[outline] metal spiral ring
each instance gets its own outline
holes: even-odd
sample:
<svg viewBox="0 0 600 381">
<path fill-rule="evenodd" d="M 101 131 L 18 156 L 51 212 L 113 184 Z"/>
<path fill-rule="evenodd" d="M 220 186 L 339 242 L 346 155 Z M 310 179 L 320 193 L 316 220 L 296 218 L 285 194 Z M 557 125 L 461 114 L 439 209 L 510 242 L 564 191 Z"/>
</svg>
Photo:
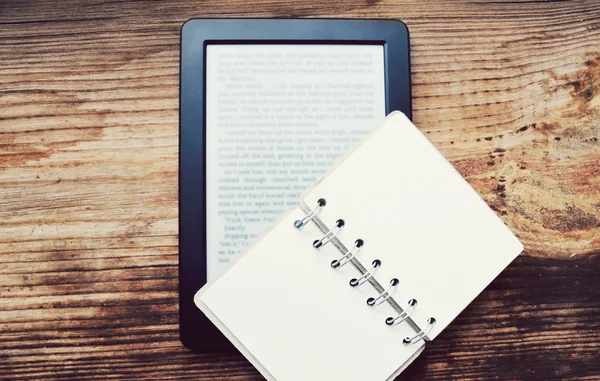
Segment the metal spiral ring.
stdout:
<svg viewBox="0 0 600 381">
<path fill-rule="evenodd" d="M 379 259 L 375 259 L 372 263 L 372 266 L 370 270 L 365 273 L 359 278 L 355 278 L 351 279 L 349 283 L 351 287 L 356 287 L 360 286 L 369 280 L 374 274 L 381 265 L 381 261 Z"/>
<path fill-rule="evenodd" d="M 400 281 L 396 278 L 392 278 L 394 279 L 391 279 L 390 284 L 387 289 L 383 292 L 376 298 L 370 297 L 372 298 L 367 299 L 367 304 L 370 306 L 374 307 L 379 305 L 386 301 L 392 294 L 396 289 Z"/>
<path fill-rule="evenodd" d="M 422 330 L 414 336 L 412 338 L 408 337 L 404 338 L 403 343 L 406 344 L 414 344 L 418 342 L 424 338 L 431 330 L 435 324 L 436 320 L 435 318 L 431 317 L 427 320 L 428 324 L 426 328 Z"/>
<path fill-rule="evenodd" d="M 325 199 L 321 198 L 317 201 L 317 206 L 311 211 L 301 220 L 297 220 L 294 222 L 294 226 L 298 229 L 302 228 L 303 226 L 315 217 L 318 213 L 326 204 L 326 203 Z"/>
<path fill-rule="evenodd" d="M 343 227 L 345 223 L 343 219 L 338 219 L 335 224 L 333 228 L 326 233 L 321 239 L 316 240 L 313 242 L 313 246 L 317 249 L 321 248 L 322 247 L 328 243 Z"/>
<path fill-rule="evenodd" d="M 387 325 L 391 326 L 396 325 L 406 320 L 412 313 L 417 305 L 417 300 L 415 299 L 410 299 L 408 302 L 408 308 L 405 309 L 401 314 L 396 317 L 388 317 L 385 321 Z"/>
<path fill-rule="evenodd" d="M 363 246 L 364 242 L 362 239 L 357 239 L 353 248 L 347 251 L 339 260 L 335 260 L 331 262 L 331 267 L 335 269 L 341 268 L 342 267 L 346 264 L 351 261 L 354 256 L 359 252 L 361 247 Z"/>
</svg>

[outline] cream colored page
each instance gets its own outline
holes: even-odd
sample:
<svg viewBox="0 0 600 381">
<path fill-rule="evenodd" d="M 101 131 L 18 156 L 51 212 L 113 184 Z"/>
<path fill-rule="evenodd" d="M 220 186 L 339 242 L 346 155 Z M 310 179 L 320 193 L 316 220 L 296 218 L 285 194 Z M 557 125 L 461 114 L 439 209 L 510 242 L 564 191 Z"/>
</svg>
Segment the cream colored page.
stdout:
<svg viewBox="0 0 600 381">
<path fill-rule="evenodd" d="M 319 215 L 319 219 L 330 226 L 340 217 L 347 223 L 337 237 L 348 246 L 359 237 L 365 242 L 359 258 L 366 265 L 376 258 L 383 262 L 375 277 L 381 285 L 387 285 L 392 277 L 401 281 L 393 299 L 403 306 L 412 298 L 417 299 L 418 305 L 411 318 L 423 329 L 429 316 L 438 320 L 428 337 L 434 338 L 521 252 L 522 245 L 504 224 L 462 177 L 403 114 L 396 112 L 389 116 L 383 126 L 379 127 L 359 146 L 326 174 L 323 179 L 306 193 L 302 200 L 310 207 L 320 198 L 326 198 L 327 205 Z"/>
<path fill-rule="evenodd" d="M 385 118 L 385 103 L 383 45 L 219 45 L 209 44 L 206 49 L 206 177 L 207 233 L 207 275 L 210 279 L 228 264 L 231 258 L 258 236 L 283 210 L 297 204 L 300 194 L 317 180 L 338 157 L 342 155 Z"/>
<path fill-rule="evenodd" d="M 349 280 L 359 274 L 351 264 L 335 271 L 329 264 L 341 254 L 330 244 L 318 251 L 310 244 L 322 234 L 312 222 L 299 231 L 293 227 L 293 222 L 304 215 L 298 208 L 285 215 L 250 247 L 239 260 L 199 292 L 196 303 L 203 303 L 220 327 L 243 346 L 243 352 L 252 355 L 252 359 L 267 378 L 282 381 L 299 380 L 386 380 L 405 364 L 410 363 L 423 347 L 424 341 L 410 346 L 402 343 L 403 338 L 415 333 L 406 323 L 391 328 L 384 323 L 386 317 L 394 314 L 393 309 L 386 304 L 373 308 L 366 304 L 367 298 L 376 295 L 370 283 L 356 289 L 349 286 Z"/>
</svg>

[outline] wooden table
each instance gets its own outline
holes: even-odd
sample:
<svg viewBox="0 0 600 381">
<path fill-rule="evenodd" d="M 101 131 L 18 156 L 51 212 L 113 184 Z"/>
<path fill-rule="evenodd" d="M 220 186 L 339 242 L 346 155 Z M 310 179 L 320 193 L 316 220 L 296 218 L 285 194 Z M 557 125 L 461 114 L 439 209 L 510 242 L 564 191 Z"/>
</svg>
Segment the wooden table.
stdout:
<svg viewBox="0 0 600 381">
<path fill-rule="evenodd" d="M 250 1 L 53 1 L 3 0 L 0 6 L 0 379 L 131 379 L 260 380 L 259 375 L 240 354 L 192 354 L 178 340 L 177 271 L 177 197 L 179 26 L 191 17 L 305 17 L 400 18 L 408 24 L 411 34 L 414 120 L 520 238 L 527 249 L 425 352 L 403 375 L 403 379 L 600 379 L 600 3 L 594 0 L 568 1 L 477 1 L 367 0 L 307 1 L 295 4 L 286 0 Z"/>
</svg>

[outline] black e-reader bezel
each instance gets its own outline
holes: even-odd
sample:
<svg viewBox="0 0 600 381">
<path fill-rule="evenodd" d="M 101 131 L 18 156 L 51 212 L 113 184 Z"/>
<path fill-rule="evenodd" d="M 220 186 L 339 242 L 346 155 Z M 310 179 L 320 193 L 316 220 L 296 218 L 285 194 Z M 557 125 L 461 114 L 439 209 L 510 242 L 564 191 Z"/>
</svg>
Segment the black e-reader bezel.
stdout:
<svg viewBox="0 0 600 381">
<path fill-rule="evenodd" d="M 181 30 L 180 61 L 180 100 L 179 117 L 180 121 L 179 152 L 179 303 L 180 337 L 184 345 L 194 350 L 208 352 L 227 350 L 234 348 L 193 303 L 194 294 L 207 282 L 206 259 L 206 196 L 205 182 L 206 176 L 205 143 L 206 129 L 205 111 L 206 47 L 210 44 L 319 44 L 382 45 L 384 50 L 385 106 L 386 114 L 394 110 L 400 110 L 411 118 L 410 56 L 408 28 L 399 20 L 347 19 L 191 19 L 184 23 Z"/>
</svg>

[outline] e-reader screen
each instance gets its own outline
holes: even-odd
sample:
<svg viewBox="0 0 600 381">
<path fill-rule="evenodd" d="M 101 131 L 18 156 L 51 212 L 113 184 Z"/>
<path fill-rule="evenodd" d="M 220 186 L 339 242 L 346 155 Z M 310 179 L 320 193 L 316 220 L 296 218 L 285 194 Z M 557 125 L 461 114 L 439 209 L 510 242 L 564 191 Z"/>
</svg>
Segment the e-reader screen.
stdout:
<svg viewBox="0 0 600 381">
<path fill-rule="evenodd" d="M 385 89 L 384 46 L 375 44 L 207 44 L 206 49 L 205 119 L 206 123 L 206 241 L 207 279 L 211 279 L 229 263 L 231 259 L 256 238 L 282 211 L 298 204 L 300 195 L 326 171 L 334 161 L 359 141 L 386 116 Z"/>
</svg>

